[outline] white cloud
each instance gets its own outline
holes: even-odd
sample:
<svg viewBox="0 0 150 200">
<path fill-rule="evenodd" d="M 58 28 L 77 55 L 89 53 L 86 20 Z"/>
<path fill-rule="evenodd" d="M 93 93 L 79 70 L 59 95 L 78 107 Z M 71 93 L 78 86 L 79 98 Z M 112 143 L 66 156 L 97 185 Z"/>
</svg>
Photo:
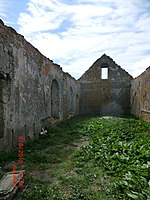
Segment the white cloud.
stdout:
<svg viewBox="0 0 150 200">
<path fill-rule="evenodd" d="M 136 62 L 134 64 L 130 70 L 129 68 L 129 72 L 132 74 L 133 72 L 134 76 L 135 77 L 136 77 L 140 75 L 141 73 L 145 71 L 145 69 L 149 67 L 150 65 L 150 57 L 145 57 L 141 59 L 140 59 Z"/>
<path fill-rule="evenodd" d="M 140 73 L 147 67 L 149 66 L 150 61 L 147 57 L 150 52 L 150 26 L 149 28 L 150 20 L 150 11 L 149 13 L 150 4 L 148 0 L 125 0 L 127 1 L 119 0 L 77 0 L 76 3 L 71 2 L 67 5 L 67 1 L 61 0 L 31 0 L 28 4 L 28 10 L 20 15 L 18 22 L 20 26 L 20 33 L 22 34 L 36 47 L 46 56 L 52 59 L 63 67 L 64 71 L 67 71 L 77 77 L 81 76 L 84 71 L 88 69 L 94 61 L 104 53 L 108 54 L 110 56 L 120 65 L 134 76 L 136 76 Z"/>
<path fill-rule="evenodd" d="M 19 18 L 18 23 L 21 27 L 21 32 L 26 35 L 30 35 L 32 33 L 42 31 L 57 29 L 62 22 L 64 18 L 62 14 L 61 18 L 60 15 L 56 14 L 56 13 L 60 13 L 60 9 L 56 6 L 61 6 L 58 3 L 58 5 L 54 3 L 53 2 L 53 5 L 51 1 L 46 1 L 43 4 L 43 1 L 39 0 L 31 0 L 28 4 L 28 12 L 26 13 L 21 13 Z M 56 7 L 56 11 L 55 9 L 55 5 Z M 45 3 L 47 2 L 47 4 Z M 54 9 L 55 11 L 54 13 Z M 46 5 L 48 6 L 45 6 Z"/>
<path fill-rule="evenodd" d="M 0 3 L 0 18 L 4 18 L 3 17 L 5 18 L 6 17 L 6 13 L 5 13 L 7 8 L 9 5 L 8 0 L 1 0 Z"/>
</svg>

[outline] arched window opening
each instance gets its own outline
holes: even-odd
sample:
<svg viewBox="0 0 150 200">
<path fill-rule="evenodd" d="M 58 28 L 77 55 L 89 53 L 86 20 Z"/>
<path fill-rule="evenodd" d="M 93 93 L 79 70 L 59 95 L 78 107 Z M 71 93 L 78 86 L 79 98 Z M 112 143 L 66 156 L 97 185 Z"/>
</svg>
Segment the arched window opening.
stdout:
<svg viewBox="0 0 150 200">
<path fill-rule="evenodd" d="M 55 118 L 59 118 L 59 86 L 57 80 L 53 80 L 52 82 L 51 89 L 51 116 Z"/>
<path fill-rule="evenodd" d="M 3 74 L 0 73 L 0 138 L 3 138 L 4 136 L 4 101 L 3 98 L 4 100 L 3 91 L 6 84 L 5 77 L 4 78 Z"/>
<path fill-rule="evenodd" d="M 72 112 L 73 110 L 73 91 L 72 87 L 70 87 L 69 92 L 69 112 Z"/>
</svg>

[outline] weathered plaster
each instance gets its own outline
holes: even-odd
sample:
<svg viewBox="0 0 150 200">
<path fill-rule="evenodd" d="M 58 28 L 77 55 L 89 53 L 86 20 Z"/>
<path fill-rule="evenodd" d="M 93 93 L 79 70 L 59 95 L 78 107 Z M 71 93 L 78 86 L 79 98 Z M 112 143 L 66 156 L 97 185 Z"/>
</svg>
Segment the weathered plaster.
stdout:
<svg viewBox="0 0 150 200">
<path fill-rule="evenodd" d="M 133 80 L 132 79 L 131 88 L 131 113 L 144 120 L 150 122 L 150 67 L 149 67 L 139 76 Z"/>
<path fill-rule="evenodd" d="M 62 71 L 62 68 L 51 60 L 42 55 L 38 50 L 25 40 L 23 36 L 17 33 L 13 28 L 5 26 L 0 19 L 0 151 L 6 151 L 11 149 L 16 146 L 18 142 L 17 139 L 18 135 L 23 135 L 25 142 L 37 137 L 42 128 L 49 126 L 52 122 L 53 118 L 60 121 L 71 117 L 78 114 L 122 115 L 130 112 L 130 105 L 131 107 L 131 112 L 146 121 L 150 121 L 150 116 L 149 112 L 150 108 L 150 68 L 147 69 L 142 75 L 135 79 L 119 66 L 109 57 L 104 55 L 100 58 L 77 80 L 69 74 Z M 108 68 L 108 79 L 102 79 L 101 74 L 101 68 Z M 130 101 L 130 91 L 131 93 L 131 104 Z"/>
<path fill-rule="evenodd" d="M 79 83 L 72 77 L 68 74 L 63 72 L 61 67 L 42 55 L 38 50 L 25 40 L 23 36 L 19 35 L 16 31 L 11 28 L 6 27 L 3 23 L 0 23 L 0 93 L 0 111 L 1 115 L 0 120 L 0 125 L 1 129 L 0 136 L 0 150 L 8 150 L 17 145 L 17 136 L 20 134 L 24 135 L 24 138 L 26 142 L 35 137 L 37 137 L 42 127 L 45 127 L 51 124 L 51 117 L 56 118 L 59 120 L 67 119 L 70 115 L 77 115 L 79 111 L 78 108 L 78 101 L 76 101 L 76 95 L 79 95 Z M 71 86 L 73 94 L 72 97 L 68 96 L 68 91 Z M 71 112 L 66 105 L 68 105 L 73 103 Z M 53 83 L 57 83 L 58 91 L 56 91 L 56 84 L 54 84 L 54 91 L 53 88 Z"/>
</svg>

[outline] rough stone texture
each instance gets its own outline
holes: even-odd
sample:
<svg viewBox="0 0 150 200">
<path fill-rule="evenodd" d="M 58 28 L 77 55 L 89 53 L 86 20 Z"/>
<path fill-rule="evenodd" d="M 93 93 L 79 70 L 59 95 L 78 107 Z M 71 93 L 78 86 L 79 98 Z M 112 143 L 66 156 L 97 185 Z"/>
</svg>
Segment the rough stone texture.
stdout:
<svg viewBox="0 0 150 200">
<path fill-rule="evenodd" d="M 20 134 L 24 136 L 24 140 L 25 142 L 37 136 L 41 130 L 42 126 L 44 129 L 50 122 L 52 117 L 57 118 L 60 120 L 66 119 L 71 115 L 75 115 L 79 113 L 78 104 L 76 97 L 79 93 L 79 83 L 67 73 L 63 72 L 61 67 L 42 55 L 38 50 L 25 40 L 23 36 L 18 34 L 15 30 L 6 26 L 2 23 L 0 23 L 0 150 L 8 150 L 17 145 L 17 139 Z M 69 94 L 71 88 L 73 94 Z M 71 105 L 71 109 L 66 106 Z"/>
<path fill-rule="evenodd" d="M 130 111 L 130 85 L 132 78 L 128 73 L 119 66 L 109 57 L 104 54 L 104 55 L 95 62 L 84 75 L 83 74 L 79 80 L 81 87 L 80 109 L 80 113 L 85 114 L 90 114 L 111 115 L 120 115 L 131 112 Z M 108 79 L 102 79 L 101 74 L 102 67 L 103 68 L 108 68 Z"/>
<path fill-rule="evenodd" d="M 131 86 L 131 113 L 144 120 L 150 122 L 150 67 L 148 68 L 147 68 L 145 72 L 144 72 L 139 76 L 133 80 L 132 79 Z"/>
<path fill-rule="evenodd" d="M 0 19 L 0 151 L 6 151 L 11 149 L 18 144 L 18 135 L 23 135 L 25 143 L 38 136 L 42 128 L 47 127 L 55 121 L 67 119 L 78 114 L 98 114 L 111 116 L 114 115 L 120 115 L 130 113 L 130 88 L 131 90 L 131 107 L 132 113 L 140 117 L 145 120 L 149 121 L 150 99 L 150 92 L 149 88 L 150 84 L 149 69 L 136 79 L 135 80 L 124 70 L 119 66 L 109 57 L 104 54 L 101 58 L 100 58 L 83 74 L 79 80 L 75 79 L 68 74 L 63 72 L 61 67 L 42 55 L 38 50 L 25 40 L 23 36 L 17 33 L 13 28 L 5 26 L 3 22 Z M 101 72 L 104 68 L 108 69 L 108 79 L 101 79 Z M 131 80 L 132 82 L 132 90 L 131 87 Z"/>
</svg>

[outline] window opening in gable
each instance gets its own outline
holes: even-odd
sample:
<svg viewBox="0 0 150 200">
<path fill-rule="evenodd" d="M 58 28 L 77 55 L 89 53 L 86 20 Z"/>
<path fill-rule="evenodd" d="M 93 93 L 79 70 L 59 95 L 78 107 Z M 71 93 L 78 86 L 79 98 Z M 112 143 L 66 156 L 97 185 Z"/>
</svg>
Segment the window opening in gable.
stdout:
<svg viewBox="0 0 150 200">
<path fill-rule="evenodd" d="M 108 65 L 106 64 L 102 64 L 101 69 L 101 79 L 108 79 Z"/>
</svg>

